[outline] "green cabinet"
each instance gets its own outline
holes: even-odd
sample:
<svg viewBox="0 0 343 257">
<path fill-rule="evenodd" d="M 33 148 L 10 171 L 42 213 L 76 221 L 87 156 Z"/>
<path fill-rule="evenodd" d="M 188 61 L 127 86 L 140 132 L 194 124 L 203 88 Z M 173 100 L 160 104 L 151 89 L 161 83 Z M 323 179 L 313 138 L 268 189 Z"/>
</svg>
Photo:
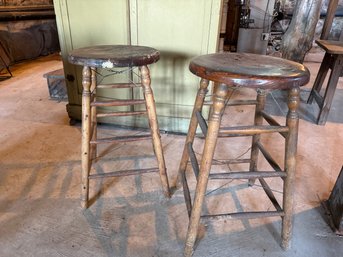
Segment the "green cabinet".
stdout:
<svg viewBox="0 0 343 257">
<path fill-rule="evenodd" d="M 178 132 L 187 132 L 189 120 L 197 89 L 199 79 L 189 72 L 188 65 L 191 58 L 198 55 L 216 52 L 219 39 L 219 34 L 222 0 L 137 0 L 54 0 L 55 9 L 65 73 L 67 80 L 67 86 L 69 102 L 67 106 L 69 117 L 73 119 L 80 119 L 81 107 L 81 69 L 68 63 L 67 55 L 70 50 L 85 46 L 101 44 L 127 44 L 151 46 L 159 50 L 161 54 L 160 61 L 150 66 L 151 72 L 152 85 L 154 92 L 160 127 L 163 130 Z M 146 126 L 147 124 L 136 116 L 110 122 L 130 126 Z M 126 92 L 119 92 L 121 98 L 140 97 L 139 92 Z M 100 92 L 100 94 L 114 94 L 110 92 Z"/>
</svg>

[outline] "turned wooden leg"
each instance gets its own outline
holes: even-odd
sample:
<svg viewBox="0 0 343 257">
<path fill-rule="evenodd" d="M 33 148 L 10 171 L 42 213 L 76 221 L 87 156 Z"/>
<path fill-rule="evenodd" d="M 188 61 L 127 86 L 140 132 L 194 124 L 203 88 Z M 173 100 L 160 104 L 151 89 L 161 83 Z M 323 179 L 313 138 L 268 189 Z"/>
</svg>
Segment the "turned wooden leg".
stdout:
<svg viewBox="0 0 343 257">
<path fill-rule="evenodd" d="M 91 115 L 90 100 L 91 94 L 90 90 L 91 84 L 91 70 L 89 67 L 85 66 L 82 73 L 82 84 L 83 88 L 82 97 L 82 133 L 81 160 L 82 186 L 81 201 L 81 205 L 83 209 L 88 207 L 89 183 L 89 174 L 91 165 L 90 160 L 90 137 L 91 133 L 90 129 L 91 125 Z"/>
<path fill-rule="evenodd" d="M 314 83 L 308 99 L 306 103 L 311 104 L 313 101 L 315 93 L 315 90 L 319 94 L 326 76 L 328 72 L 331 61 L 331 54 L 325 53 L 325 55 L 322 62 L 318 72 Z"/>
<path fill-rule="evenodd" d="M 332 71 L 329 78 L 324 97 L 323 98 L 323 105 L 320 109 L 319 116 L 318 114 L 317 124 L 321 125 L 325 125 L 331 106 L 333 100 L 334 94 L 336 90 L 338 82 L 339 79 L 342 74 L 343 68 L 343 55 L 337 55 L 332 59 L 335 59 L 333 64 Z"/>
<path fill-rule="evenodd" d="M 255 109 L 254 126 L 258 126 L 262 125 L 263 121 L 263 116 L 261 115 L 261 111 L 263 111 L 265 106 L 266 98 L 266 94 L 265 90 L 258 89 L 257 92 L 257 104 Z M 257 171 L 257 163 L 258 159 L 259 149 L 257 145 L 260 141 L 260 134 L 257 134 L 252 137 L 251 158 L 251 160 L 249 170 L 250 171 L 252 172 Z M 249 186 L 255 185 L 254 184 L 256 179 L 249 179 Z"/>
<path fill-rule="evenodd" d="M 91 109 L 91 140 L 96 141 L 97 137 L 97 113 L 96 106 L 92 106 Z M 91 100 L 92 102 L 96 100 L 96 68 L 91 68 L 91 85 L 90 89 L 91 93 Z M 97 155 L 97 144 L 92 144 L 91 147 L 91 160 L 92 160 L 96 159 Z"/>
<path fill-rule="evenodd" d="M 220 84 L 215 90 L 213 100 L 213 104 L 211 113 L 209 119 L 208 129 L 205 141 L 198 180 L 195 193 L 194 202 L 189 223 L 184 254 L 185 257 L 191 256 L 193 252 L 193 248 L 196 240 L 200 219 L 202 207 L 206 191 L 208 179 L 217 140 L 221 120 L 225 107 L 226 100 L 228 92 L 228 86 L 224 84 Z"/>
<path fill-rule="evenodd" d="M 184 195 L 189 216 L 191 212 L 191 199 L 189 190 L 188 185 L 186 179 L 186 174 L 185 174 L 189 158 L 188 147 L 187 147 L 189 143 L 193 143 L 197 128 L 198 124 L 198 120 L 196 115 L 197 111 L 201 113 L 204 101 L 206 95 L 208 90 L 209 81 L 201 78 L 199 90 L 196 97 L 194 106 L 189 126 L 189 128 L 184 147 L 182 156 L 179 167 L 177 182 L 177 187 L 180 187 L 181 182 L 182 183 Z"/>
<path fill-rule="evenodd" d="M 299 105 L 299 88 L 294 88 L 289 91 L 288 104 L 289 111 L 288 111 L 286 124 L 289 128 L 289 132 L 285 144 L 285 172 L 288 174 L 284 181 L 283 208 L 285 214 L 282 220 L 282 240 L 281 244 L 282 248 L 286 250 L 290 247 L 290 241 L 292 232 L 293 210 L 293 200 L 296 165 L 297 142 L 298 136 L 298 125 L 299 123 L 297 110 Z"/>
<path fill-rule="evenodd" d="M 158 163 L 160 177 L 163 190 L 166 197 L 170 197 L 170 192 L 168 178 L 167 176 L 165 162 L 162 148 L 161 139 L 159 129 L 156 112 L 154 96 L 151 87 L 151 82 L 150 77 L 149 70 L 147 66 L 140 67 L 141 77 L 144 94 L 148 116 L 150 128 L 152 136 L 153 146 L 154 150 Z"/>
</svg>

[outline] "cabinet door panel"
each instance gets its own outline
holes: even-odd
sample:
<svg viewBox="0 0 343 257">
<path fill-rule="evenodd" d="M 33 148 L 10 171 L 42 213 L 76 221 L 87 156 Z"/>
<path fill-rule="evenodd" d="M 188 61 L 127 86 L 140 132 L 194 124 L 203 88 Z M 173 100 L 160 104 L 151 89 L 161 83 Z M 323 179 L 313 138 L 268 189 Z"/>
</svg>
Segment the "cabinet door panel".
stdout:
<svg viewBox="0 0 343 257">
<path fill-rule="evenodd" d="M 98 1 L 90 0 L 67 0 L 69 16 L 70 32 L 72 40 L 72 47 L 76 48 L 93 45 L 106 44 L 128 44 L 128 20 L 127 16 L 128 10 L 127 0 L 102 0 Z"/>
<path fill-rule="evenodd" d="M 69 52 L 74 49 L 86 46 L 105 44 L 129 44 L 129 38 L 128 0 L 102 0 L 98 1 L 88 0 L 55 0 L 54 4 L 61 48 L 63 60 L 64 71 L 67 78 L 68 102 L 67 109 L 70 117 L 76 119 L 80 119 L 81 115 L 81 94 L 82 90 L 81 79 L 81 67 L 69 64 L 67 57 Z M 115 97 L 110 91 L 102 92 L 100 90 L 99 94 L 109 97 Z M 119 94 L 128 97 L 132 93 L 126 92 L 119 92 Z"/>
<path fill-rule="evenodd" d="M 158 63 L 151 65 L 152 85 L 154 92 L 161 129 L 183 132 L 187 131 L 189 120 L 191 114 L 198 85 L 199 79 L 190 73 L 188 67 L 191 58 L 198 55 L 216 52 L 218 39 L 221 4 L 221 0 L 192 0 L 184 1 L 166 0 L 162 1 L 158 0 L 141 1 L 135 0 L 130 0 L 130 8 L 131 40 L 133 44 L 152 46 L 161 52 L 161 57 Z"/>
</svg>

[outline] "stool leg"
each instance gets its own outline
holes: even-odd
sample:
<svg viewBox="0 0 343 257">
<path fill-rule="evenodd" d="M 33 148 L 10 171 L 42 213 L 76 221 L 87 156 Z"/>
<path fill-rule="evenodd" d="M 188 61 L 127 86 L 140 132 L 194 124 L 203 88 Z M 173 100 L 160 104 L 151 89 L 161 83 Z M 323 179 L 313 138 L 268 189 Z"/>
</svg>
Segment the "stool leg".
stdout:
<svg viewBox="0 0 343 257">
<path fill-rule="evenodd" d="M 162 147 L 160 134 L 159 129 L 156 112 L 154 96 L 151 87 L 151 83 L 149 70 L 147 66 L 141 66 L 140 69 L 142 79 L 142 84 L 144 91 L 144 97 L 146 101 L 146 105 L 152 138 L 154 151 L 158 162 L 159 170 L 160 177 L 163 190 L 166 197 L 170 197 L 169 183 L 168 181 Z"/>
<path fill-rule="evenodd" d="M 189 157 L 188 149 L 187 145 L 190 143 L 193 143 L 196 134 L 196 130 L 198 125 L 198 121 L 196 115 L 197 112 L 201 112 L 203 106 L 204 100 L 208 90 L 209 80 L 201 79 L 199 88 L 197 94 L 191 118 L 187 135 L 183 151 L 182 157 L 180 162 L 177 180 L 177 188 L 182 183 L 186 204 L 189 216 L 191 212 L 191 200 L 185 174 Z"/>
<path fill-rule="evenodd" d="M 326 76 L 329 69 L 330 62 L 331 58 L 331 54 L 325 53 L 325 54 L 324 58 L 320 67 L 316 78 L 312 89 L 310 93 L 309 97 L 307 101 L 308 104 L 311 104 L 313 101 L 315 93 L 314 93 L 315 91 L 319 93 L 321 89 Z"/>
<path fill-rule="evenodd" d="M 202 207 L 206 191 L 208 179 L 217 140 L 221 120 L 224 110 L 227 96 L 228 92 L 228 86 L 224 84 L 220 84 L 215 90 L 213 100 L 213 104 L 211 113 L 209 119 L 208 129 L 207 133 L 201 162 L 199 175 L 195 193 L 194 202 L 189 223 L 184 254 L 185 257 L 191 256 L 193 252 L 193 248 L 196 240 L 200 219 Z"/>
<path fill-rule="evenodd" d="M 90 90 L 91 84 L 91 70 L 89 67 L 85 66 L 82 73 L 82 84 L 83 88 L 82 97 L 82 134 L 81 159 L 82 187 L 81 202 L 82 208 L 86 209 L 88 204 L 89 186 L 89 174 L 91 165 L 90 160 L 90 141 L 91 113 L 90 102 L 91 94 Z"/>
<path fill-rule="evenodd" d="M 96 106 L 92 106 L 91 109 L 91 140 L 95 140 L 94 141 L 97 139 L 97 113 Z M 91 100 L 92 102 L 96 100 L 95 97 L 96 99 L 96 68 L 91 68 L 91 85 L 90 89 L 91 93 Z M 92 160 L 96 159 L 97 155 L 97 144 L 92 144 L 91 147 L 91 158 Z"/>
<path fill-rule="evenodd" d="M 294 88 L 289 91 L 288 104 L 289 111 L 288 111 L 286 124 L 289 128 L 289 132 L 285 144 L 285 172 L 288 174 L 284 181 L 283 205 L 283 209 L 285 214 L 282 220 L 282 241 L 281 245 L 283 249 L 288 249 L 290 245 L 290 241 L 292 232 L 293 206 L 294 182 L 296 167 L 296 154 L 297 150 L 298 128 L 299 123 L 297 110 L 299 105 L 299 88 Z"/>
<path fill-rule="evenodd" d="M 317 120 L 317 124 L 321 125 L 325 125 L 331 106 L 334 95 L 338 82 L 340 76 L 341 76 L 343 68 L 343 55 L 336 55 L 332 69 L 326 89 L 325 94 L 323 98 L 323 104 L 321 108 L 320 109 L 319 115 Z"/>
<path fill-rule="evenodd" d="M 263 121 L 263 116 L 261 115 L 261 111 L 263 111 L 265 106 L 266 98 L 266 94 L 265 90 L 258 89 L 257 92 L 257 103 L 255 111 L 254 125 L 257 126 L 262 125 Z M 257 134 L 252 137 L 251 157 L 251 161 L 250 164 L 249 171 L 254 172 L 252 171 L 257 171 L 257 163 L 258 159 L 259 149 L 257 145 L 259 143 L 260 139 L 260 134 Z M 249 179 L 249 186 L 253 186 L 255 182 L 256 179 Z"/>
</svg>

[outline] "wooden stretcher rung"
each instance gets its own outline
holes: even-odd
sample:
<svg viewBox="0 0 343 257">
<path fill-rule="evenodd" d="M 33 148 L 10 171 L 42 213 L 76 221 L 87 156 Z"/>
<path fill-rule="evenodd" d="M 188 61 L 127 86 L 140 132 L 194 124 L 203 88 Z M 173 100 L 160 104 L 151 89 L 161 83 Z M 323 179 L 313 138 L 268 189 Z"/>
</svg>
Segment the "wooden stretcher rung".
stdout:
<svg viewBox="0 0 343 257">
<path fill-rule="evenodd" d="M 264 111 L 262 111 L 260 112 L 264 119 L 272 126 L 277 126 L 284 127 L 282 126 L 272 117 Z M 289 130 L 286 132 L 280 132 L 281 136 L 282 135 L 285 139 Z"/>
<path fill-rule="evenodd" d="M 93 174 L 89 175 L 89 179 L 94 179 L 107 177 L 111 177 L 128 176 L 141 174 L 146 173 L 160 172 L 158 168 L 147 168 L 149 169 L 144 169 L 126 170 L 122 170 L 113 172 L 109 172 L 100 174 Z"/>
<path fill-rule="evenodd" d="M 263 189 L 266 194 L 270 200 L 277 211 L 282 211 L 282 209 L 271 189 L 267 183 L 263 178 L 259 178 L 259 182 L 260 182 Z"/>
<path fill-rule="evenodd" d="M 221 137 L 233 135 L 233 136 L 237 135 L 248 136 L 257 135 L 255 134 L 269 133 L 280 132 L 278 133 L 288 132 L 289 128 L 286 126 L 266 126 L 260 125 L 262 126 L 246 126 L 228 127 L 224 127 L 220 128 L 219 135 Z"/>
<path fill-rule="evenodd" d="M 230 213 L 220 214 L 206 215 L 202 215 L 201 218 L 202 219 L 218 220 L 223 219 L 247 219 L 262 218 L 267 217 L 284 216 L 284 212 L 282 211 L 261 211 L 257 212 L 244 212 Z"/>
<path fill-rule="evenodd" d="M 321 110 L 323 107 L 324 101 L 322 96 L 315 90 L 313 90 L 314 98 Z"/>
<path fill-rule="evenodd" d="M 111 137 L 107 138 L 103 138 L 95 140 L 90 141 L 90 144 L 97 144 L 106 143 L 123 142 L 129 142 L 142 140 L 151 139 L 151 135 L 149 134 L 145 135 L 137 135 L 123 136 Z"/>
<path fill-rule="evenodd" d="M 215 159 L 212 161 L 212 165 L 217 165 L 232 164 L 249 163 L 251 163 L 252 160 L 250 159 L 229 159 L 225 160 Z"/>
<path fill-rule="evenodd" d="M 264 111 L 262 111 L 260 112 L 263 117 L 270 125 L 275 126 L 281 126 L 275 119 Z"/>
<path fill-rule="evenodd" d="M 147 111 L 134 111 L 132 112 L 114 112 L 102 113 L 98 113 L 97 116 L 98 118 L 103 117 L 107 117 L 124 116 L 128 116 L 143 115 L 147 113 Z"/>
<path fill-rule="evenodd" d="M 97 85 L 97 88 L 131 88 L 140 87 L 143 85 L 140 83 L 117 83 L 113 84 L 101 84 Z"/>
<path fill-rule="evenodd" d="M 197 119 L 202 132 L 204 136 L 206 136 L 208 127 L 206 122 L 203 116 L 202 115 L 198 110 L 196 113 L 196 115 Z"/>
<path fill-rule="evenodd" d="M 199 165 L 195 154 L 193 149 L 192 144 L 190 141 L 187 145 L 188 152 L 189 154 L 190 160 L 193 170 L 194 173 L 196 178 L 198 178 L 199 170 Z"/>
<path fill-rule="evenodd" d="M 181 180 L 183 188 L 183 192 L 186 205 L 187 209 L 188 216 L 190 219 L 192 207 L 192 202 L 190 194 L 190 190 L 189 189 L 187 180 L 185 172 L 181 172 Z"/>
<path fill-rule="evenodd" d="M 255 100 L 231 100 L 226 103 L 226 106 L 232 106 L 249 105 L 256 105 L 257 103 L 257 101 Z M 205 100 L 204 105 L 212 105 L 213 103 L 213 101 L 206 101 Z"/>
<path fill-rule="evenodd" d="M 282 170 L 275 160 L 272 157 L 269 153 L 263 146 L 260 142 L 257 142 L 257 146 L 261 152 L 264 157 L 270 165 L 275 171 L 282 171 Z"/>
<path fill-rule="evenodd" d="M 94 129 L 96 129 L 97 124 L 93 121 L 92 123 L 91 121 L 90 128 L 90 134 L 92 138 L 94 134 Z"/>
<path fill-rule="evenodd" d="M 145 100 L 144 99 L 140 99 L 134 100 L 128 99 L 130 100 L 120 100 L 102 101 L 96 101 L 91 103 L 91 107 L 92 106 L 100 107 L 99 106 L 105 107 L 116 106 L 125 106 L 132 105 L 145 104 Z"/>
<path fill-rule="evenodd" d="M 264 178 L 281 177 L 285 177 L 287 176 L 285 172 L 279 172 L 259 171 L 252 172 L 248 171 L 244 171 L 243 172 L 239 172 L 219 173 L 213 173 L 209 175 L 209 178 L 212 179 L 247 179 Z"/>
</svg>

